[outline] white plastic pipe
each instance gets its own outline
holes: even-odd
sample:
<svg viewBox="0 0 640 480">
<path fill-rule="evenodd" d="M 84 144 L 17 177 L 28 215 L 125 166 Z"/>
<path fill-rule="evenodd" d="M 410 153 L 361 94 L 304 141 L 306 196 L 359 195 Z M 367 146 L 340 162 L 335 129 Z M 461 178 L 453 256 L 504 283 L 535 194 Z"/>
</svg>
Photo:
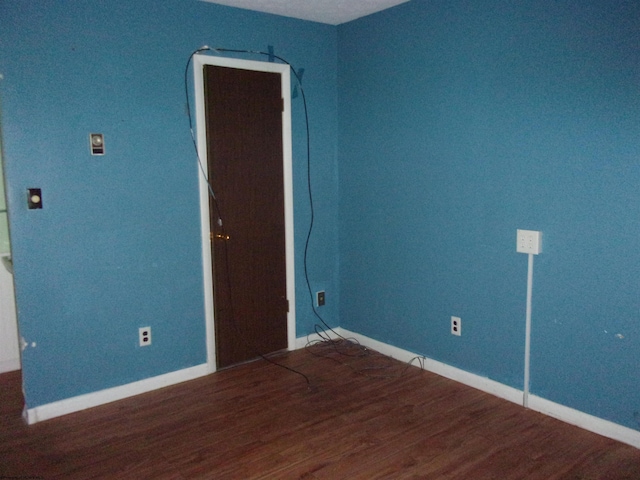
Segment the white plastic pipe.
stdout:
<svg viewBox="0 0 640 480">
<path fill-rule="evenodd" d="M 528 254 L 527 294 L 526 301 L 526 315 L 525 338 L 525 348 L 524 371 L 523 405 L 526 409 L 528 406 L 529 386 L 530 380 L 530 355 L 531 333 L 531 321 L 532 299 L 533 275 L 533 270 L 534 254 Z"/>
</svg>

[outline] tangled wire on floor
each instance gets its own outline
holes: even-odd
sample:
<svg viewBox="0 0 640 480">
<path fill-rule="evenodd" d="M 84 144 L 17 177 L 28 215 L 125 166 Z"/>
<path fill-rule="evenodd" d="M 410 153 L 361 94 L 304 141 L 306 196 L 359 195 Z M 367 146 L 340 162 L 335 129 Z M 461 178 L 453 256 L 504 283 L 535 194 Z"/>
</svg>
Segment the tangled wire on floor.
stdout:
<svg viewBox="0 0 640 480">
<path fill-rule="evenodd" d="M 308 352 L 315 356 L 328 359 L 345 366 L 362 375 L 374 378 L 397 378 L 401 376 L 417 361 L 421 370 L 424 370 L 424 363 L 426 359 L 424 356 L 416 356 L 404 363 L 382 354 L 361 344 L 354 338 L 345 338 L 340 336 L 334 339 L 330 338 L 324 333 L 318 333 L 321 339 L 309 341 L 305 347 Z"/>
</svg>

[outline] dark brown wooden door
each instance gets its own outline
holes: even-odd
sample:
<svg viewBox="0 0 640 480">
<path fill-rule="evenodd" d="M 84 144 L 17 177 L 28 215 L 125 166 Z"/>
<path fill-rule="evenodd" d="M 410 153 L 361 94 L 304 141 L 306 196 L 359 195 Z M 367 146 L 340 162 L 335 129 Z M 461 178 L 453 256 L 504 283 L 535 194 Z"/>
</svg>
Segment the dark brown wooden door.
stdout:
<svg viewBox="0 0 640 480">
<path fill-rule="evenodd" d="M 206 65 L 204 69 L 209 178 L 218 203 L 210 197 L 210 210 L 214 288 L 214 306 L 217 366 L 221 368 L 243 362 L 287 347 L 287 315 L 284 204 L 281 74 Z"/>
</svg>

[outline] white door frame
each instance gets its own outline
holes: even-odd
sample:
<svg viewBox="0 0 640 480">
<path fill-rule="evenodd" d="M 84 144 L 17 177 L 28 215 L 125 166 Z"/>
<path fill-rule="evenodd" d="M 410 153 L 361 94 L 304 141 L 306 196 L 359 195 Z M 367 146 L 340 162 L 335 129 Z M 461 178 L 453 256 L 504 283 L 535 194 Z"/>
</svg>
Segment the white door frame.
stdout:
<svg viewBox="0 0 640 480">
<path fill-rule="evenodd" d="M 289 308 L 287 323 L 288 350 L 296 349 L 295 281 L 294 254 L 293 194 L 291 110 L 290 79 L 290 65 L 277 63 L 245 60 L 197 54 L 193 58 L 193 65 L 197 145 L 200 164 L 199 186 L 200 198 L 201 226 L 206 331 L 207 363 L 210 372 L 216 371 L 215 327 L 213 292 L 212 262 L 210 236 L 209 189 L 204 175 L 208 175 L 208 170 L 203 69 L 204 65 L 213 65 L 248 70 L 277 73 L 281 75 L 282 85 L 281 90 L 284 106 L 282 118 L 282 127 L 285 233 L 286 285 Z"/>
</svg>

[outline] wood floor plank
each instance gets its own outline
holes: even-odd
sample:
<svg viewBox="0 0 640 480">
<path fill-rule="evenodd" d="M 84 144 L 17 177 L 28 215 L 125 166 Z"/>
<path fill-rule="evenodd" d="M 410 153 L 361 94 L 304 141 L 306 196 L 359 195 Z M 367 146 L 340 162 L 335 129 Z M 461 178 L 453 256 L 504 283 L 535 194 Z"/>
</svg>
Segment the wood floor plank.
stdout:
<svg viewBox="0 0 640 480">
<path fill-rule="evenodd" d="M 29 426 L 21 420 L 22 403 L 19 371 L 0 375 L 0 476 L 54 479 L 284 479 L 328 480 L 343 479 L 450 479 L 607 480 L 640 479 L 640 450 L 591 433 L 441 377 L 352 346 L 329 344 L 281 355 L 273 360 L 303 373 L 311 380 L 264 361 L 246 364 L 199 379 Z"/>
</svg>

